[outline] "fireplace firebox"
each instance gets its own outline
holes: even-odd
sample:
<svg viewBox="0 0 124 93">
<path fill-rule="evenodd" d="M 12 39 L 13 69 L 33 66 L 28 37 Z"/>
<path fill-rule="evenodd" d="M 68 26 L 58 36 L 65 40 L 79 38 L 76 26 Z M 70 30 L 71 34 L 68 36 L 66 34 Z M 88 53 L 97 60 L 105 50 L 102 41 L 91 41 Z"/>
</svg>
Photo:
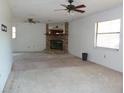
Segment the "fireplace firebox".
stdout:
<svg viewBox="0 0 124 93">
<path fill-rule="evenodd" d="M 52 49 L 63 50 L 63 40 L 50 40 L 50 48 Z"/>
</svg>

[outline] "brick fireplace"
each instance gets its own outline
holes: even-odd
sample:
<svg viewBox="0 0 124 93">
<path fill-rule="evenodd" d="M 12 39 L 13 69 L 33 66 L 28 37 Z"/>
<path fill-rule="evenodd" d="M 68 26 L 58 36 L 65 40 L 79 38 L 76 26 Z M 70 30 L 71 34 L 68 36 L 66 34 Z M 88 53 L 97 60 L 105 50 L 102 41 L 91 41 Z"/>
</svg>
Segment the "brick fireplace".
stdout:
<svg viewBox="0 0 124 93">
<path fill-rule="evenodd" d="M 46 27 L 46 50 L 49 52 L 56 52 L 67 53 L 68 51 L 68 23 L 66 22 L 67 23 L 53 24 L 47 24 Z"/>
</svg>

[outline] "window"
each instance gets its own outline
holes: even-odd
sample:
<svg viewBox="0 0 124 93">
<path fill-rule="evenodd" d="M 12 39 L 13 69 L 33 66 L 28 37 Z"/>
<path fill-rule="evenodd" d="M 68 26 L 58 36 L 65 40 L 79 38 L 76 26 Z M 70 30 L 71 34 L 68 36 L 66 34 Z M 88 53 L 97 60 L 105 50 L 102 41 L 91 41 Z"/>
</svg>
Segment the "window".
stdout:
<svg viewBox="0 0 124 93">
<path fill-rule="evenodd" d="M 12 39 L 15 39 L 16 37 L 16 27 L 13 26 L 12 29 Z"/>
<path fill-rule="evenodd" d="M 96 47 L 102 47 L 106 48 L 119 49 L 120 34 L 120 28 L 121 20 L 120 19 L 116 19 L 116 20 L 107 21 L 101 22 L 97 22 L 96 25 Z"/>
</svg>

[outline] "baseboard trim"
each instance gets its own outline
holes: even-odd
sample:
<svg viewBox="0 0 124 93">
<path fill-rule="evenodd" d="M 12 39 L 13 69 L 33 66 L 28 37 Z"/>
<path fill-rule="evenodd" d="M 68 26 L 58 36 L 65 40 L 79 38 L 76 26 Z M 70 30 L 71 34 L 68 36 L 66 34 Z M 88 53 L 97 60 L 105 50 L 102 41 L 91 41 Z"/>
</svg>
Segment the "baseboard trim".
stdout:
<svg viewBox="0 0 124 93">
<path fill-rule="evenodd" d="M 13 51 L 13 53 L 42 53 L 44 51 Z"/>
</svg>

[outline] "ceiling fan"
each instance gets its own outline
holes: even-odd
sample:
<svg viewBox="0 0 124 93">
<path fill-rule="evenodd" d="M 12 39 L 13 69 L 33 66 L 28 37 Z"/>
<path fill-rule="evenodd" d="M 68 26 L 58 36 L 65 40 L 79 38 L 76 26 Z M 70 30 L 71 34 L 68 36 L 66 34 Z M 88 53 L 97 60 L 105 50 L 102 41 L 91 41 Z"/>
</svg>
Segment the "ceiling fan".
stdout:
<svg viewBox="0 0 124 93">
<path fill-rule="evenodd" d="M 36 20 L 33 18 L 26 18 L 28 19 L 24 22 L 27 23 L 32 23 L 33 24 L 40 23 L 40 21 Z"/>
<path fill-rule="evenodd" d="M 60 9 L 63 10 L 67 10 L 70 14 L 71 11 L 75 11 L 80 13 L 84 13 L 86 11 L 78 9 L 80 8 L 84 8 L 87 7 L 83 4 L 76 6 L 72 4 L 74 1 L 75 0 L 68 0 L 69 4 L 69 5 L 62 4 L 60 5 L 66 8 L 67 9 Z"/>
</svg>

